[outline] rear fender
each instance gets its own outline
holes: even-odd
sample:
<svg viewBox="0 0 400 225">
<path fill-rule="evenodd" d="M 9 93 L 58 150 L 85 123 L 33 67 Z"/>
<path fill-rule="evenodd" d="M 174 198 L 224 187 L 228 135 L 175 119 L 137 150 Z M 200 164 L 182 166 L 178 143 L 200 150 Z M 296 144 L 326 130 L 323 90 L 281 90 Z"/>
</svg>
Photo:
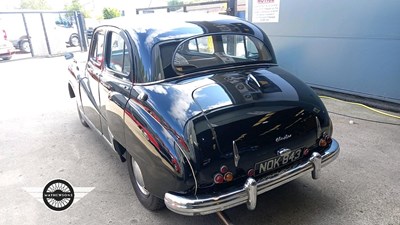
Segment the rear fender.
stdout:
<svg viewBox="0 0 400 225">
<path fill-rule="evenodd" d="M 125 134 L 126 138 L 126 149 L 139 165 L 142 171 L 146 189 L 159 198 L 163 198 L 165 193 L 169 191 L 186 192 L 193 189 L 195 186 L 192 171 L 188 163 L 188 158 L 182 154 L 180 143 L 176 138 L 172 131 L 167 129 L 162 125 L 163 123 L 156 120 L 151 114 L 146 111 L 140 103 L 131 99 L 127 105 L 125 112 L 124 118 L 126 126 Z"/>
</svg>

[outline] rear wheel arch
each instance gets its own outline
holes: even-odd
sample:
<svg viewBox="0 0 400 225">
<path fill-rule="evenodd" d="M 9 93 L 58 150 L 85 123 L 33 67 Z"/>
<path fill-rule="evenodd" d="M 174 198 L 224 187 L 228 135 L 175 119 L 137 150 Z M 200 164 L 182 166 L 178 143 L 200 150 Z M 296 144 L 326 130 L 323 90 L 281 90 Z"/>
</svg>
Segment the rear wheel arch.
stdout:
<svg viewBox="0 0 400 225">
<path fill-rule="evenodd" d="M 117 152 L 120 157 L 121 162 L 125 162 L 126 160 L 126 158 L 128 154 L 124 154 L 127 152 L 125 147 L 121 144 L 114 138 L 112 140 L 113 144 L 112 142 L 115 151 Z"/>
<path fill-rule="evenodd" d="M 147 209 L 151 211 L 156 211 L 161 209 L 165 207 L 164 202 L 162 198 L 157 197 L 147 190 L 146 183 L 144 180 L 142 169 L 146 167 L 144 167 L 139 165 L 128 152 L 126 153 L 127 159 L 127 164 L 129 175 L 133 188 L 140 203 Z"/>
<path fill-rule="evenodd" d="M 68 89 L 70 98 L 72 98 L 76 97 L 76 96 L 72 87 L 70 83 L 68 83 Z"/>
</svg>

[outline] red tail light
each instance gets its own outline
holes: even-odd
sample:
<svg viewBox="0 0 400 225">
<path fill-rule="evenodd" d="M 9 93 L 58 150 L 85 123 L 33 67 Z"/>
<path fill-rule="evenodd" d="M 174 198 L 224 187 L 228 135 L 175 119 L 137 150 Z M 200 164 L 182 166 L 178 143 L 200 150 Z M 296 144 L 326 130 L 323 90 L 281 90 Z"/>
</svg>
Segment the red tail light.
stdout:
<svg viewBox="0 0 400 225">
<path fill-rule="evenodd" d="M 214 178 L 214 183 L 219 184 L 223 183 L 224 182 L 224 178 L 222 174 L 219 173 L 215 175 Z"/>
<path fill-rule="evenodd" d="M 253 177 L 255 174 L 255 170 L 253 169 L 249 169 L 247 173 L 248 177 Z"/>
<path fill-rule="evenodd" d="M 327 143 L 325 139 L 321 138 L 319 141 L 319 146 L 322 147 L 326 147 L 327 145 Z"/>
<path fill-rule="evenodd" d="M 224 174 L 228 172 L 228 167 L 226 165 L 222 165 L 224 166 L 221 166 L 220 171 L 223 175 Z"/>
<path fill-rule="evenodd" d="M 224 165 L 222 165 L 219 169 L 218 173 L 214 175 L 214 179 L 213 179 L 215 184 L 220 184 L 225 182 L 229 182 L 233 180 L 234 178 L 234 176 L 232 172 L 230 172 L 228 166 Z"/>
<path fill-rule="evenodd" d="M 325 147 L 332 142 L 332 141 L 331 137 L 324 132 L 321 137 L 318 143 L 319 146 L 321 147 Z"/>
<path fill-rule="evenodd" d="M 332 141 L 331 137 L 327 136 L 326 139 L 326 140 L 329 145 Z"/>
<path fill-rule="evenodd" d="M 309 153 L 309 149 L 307 148 L 303 148 L 303 155 L 307 155 Z"/>
</svg>

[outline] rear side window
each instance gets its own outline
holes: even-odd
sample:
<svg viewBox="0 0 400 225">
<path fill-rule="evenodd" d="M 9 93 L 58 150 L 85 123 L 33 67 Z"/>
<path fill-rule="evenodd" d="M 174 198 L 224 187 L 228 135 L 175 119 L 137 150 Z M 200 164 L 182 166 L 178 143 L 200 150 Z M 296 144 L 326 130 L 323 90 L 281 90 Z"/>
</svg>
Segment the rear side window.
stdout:
<svg viewBox="0 0 400 225">
<path fill-rule="evenodd" d="M 118 74 L 129 76 L 132 68 L 132 63 L 130 55 L 130 50 L 124 39 L 118 33 L 112 32 L 111 31 L 109 39 L 110 37 L 110 45 L 110 52 L 110 56 L 108 62 L 108 68 L 114 71 L 120 73 Z"/>
</svg>

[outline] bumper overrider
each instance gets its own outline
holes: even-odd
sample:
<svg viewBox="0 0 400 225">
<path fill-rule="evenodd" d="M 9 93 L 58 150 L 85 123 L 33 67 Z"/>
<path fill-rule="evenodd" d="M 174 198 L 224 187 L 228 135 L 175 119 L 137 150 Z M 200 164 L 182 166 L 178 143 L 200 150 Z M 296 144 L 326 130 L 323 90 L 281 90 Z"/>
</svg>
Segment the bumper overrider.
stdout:
<svg viewBox="0 0 400 225">
<path fill-rule="evenodd" d="M 329 148 L 325 150 L 323 154 L 321 154 L 314 152 L 308 160 L 290 169 L 283 172 L 257 181 L 253 178 L 248 178 L 242 188 L 216 195 L 211 195 L 205 194 L 193 196 L 194 195 L 187 196 L 169 192 L 165 194 L 164 201 L 167 207 L 173 212 L 184 215 L 204 215 L 218 212 L 246 203 L 249 210 L 255 209 L 257 201 L 257 195 L 264 193 L 268 191 L 293 180 L 309 172 L 311 172 L 313 179 L 318 179 L 320 175 L 322 166 L 325 166 L 336 159 L 339 154 L 340 148 L 338 142 L 332 139 L 332 142 Z"/>
</svg>

